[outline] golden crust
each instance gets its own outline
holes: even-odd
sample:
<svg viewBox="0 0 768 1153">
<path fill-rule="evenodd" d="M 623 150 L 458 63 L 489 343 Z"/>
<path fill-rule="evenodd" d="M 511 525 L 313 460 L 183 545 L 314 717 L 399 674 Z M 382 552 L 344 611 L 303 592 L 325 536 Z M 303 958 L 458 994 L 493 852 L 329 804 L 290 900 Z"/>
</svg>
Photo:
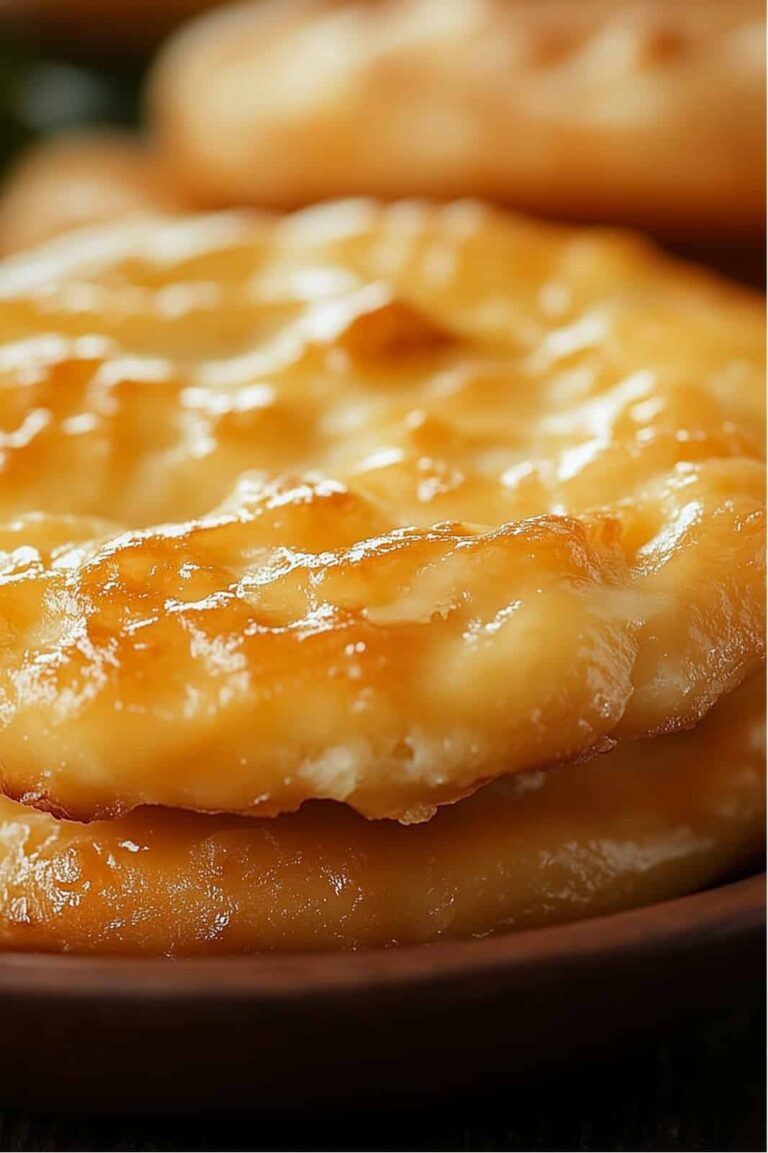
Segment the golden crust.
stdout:
<svg viewBox="0 0 768 1153">
<path fill-rule="evenodd" d="M 3 437 L 0 621 L 7 647 L 0 674 L 0 778 L 7 794 L 80 818 L 119 813 L 144 803 L 271 815 L 316 797 L 344 800 L 367 816 L 419 821 L 494 776 L 588 756 L 621 739 L 691 725 L 761 660 L 764 624 L 762 314 L 753 298 L 665 259 L 632 239 L 543 227 L 466 204 L 447 207 L 352 203 L 285 219 L 224 217 L 106 230 L 5 265 L 0 274 L 0 421 Z"/>
<path fill-rule="evenodd" d="M 761 231 L 764 225 L 765 67 L 765 11 L 759 0 L 623 0 L 535 0 L 386 0 L 372 5 L 360 0 L 274 0 L 209 14 L 174 36 L 161 57 L 149 92 L 153 124 L 177 174 L 210 203 L 291 207 L 339 195 L 483 196 L 526 209 L 565 217 L 638 224 L 676 235 Z"/>
<path fill-rule="evenodd" d="M 0 798 L 0 946 L 4 949 L 177 955 L 360 947 L 448 939 L 565 921 L 677 896 L 759 863 L 764 831 L 764 678 L 757 676 L 713 710 L 695 731 L 627 745 L 589 764 L 498 781 L 457 806 L 445 808 L 428 824 L 404 829 L 391 822 L 367 822 L 342 806 L 318 803 L 271 821 L 143 809 L 116 821 L 74 825 Z"/>
</svg>

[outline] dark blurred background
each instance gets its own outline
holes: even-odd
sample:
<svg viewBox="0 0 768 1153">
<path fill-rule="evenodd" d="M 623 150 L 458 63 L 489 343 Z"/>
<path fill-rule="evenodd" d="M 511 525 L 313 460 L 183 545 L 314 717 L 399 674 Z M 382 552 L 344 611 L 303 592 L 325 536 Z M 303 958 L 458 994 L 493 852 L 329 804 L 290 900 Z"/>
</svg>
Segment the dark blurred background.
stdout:
<svg viewBox="0 0 768 1153">
<path fill-rule="evenodd" d="M 22 147 L 43 135 L 62 131 L 75 127 L 108 124 L 131 125 L 138 123 L 141 83 L 148 61 L 149 49 L 135 44 L 117 57 L 98 44 L 79 44 L 65 38 L 59 42 L 5 18 L 0 6 L 0 163 L 5 165 Z"/>
<path fill-rule="evenodd" d="M 0 0 L 0 160 L 4 165 L 24 145 L 41 136 L 74 128 L 108 125 L 131 126 L 139 123 L 140 89 L 144 74 L 156 46 L 181 22 L 223 0 Z"/>
</svg>

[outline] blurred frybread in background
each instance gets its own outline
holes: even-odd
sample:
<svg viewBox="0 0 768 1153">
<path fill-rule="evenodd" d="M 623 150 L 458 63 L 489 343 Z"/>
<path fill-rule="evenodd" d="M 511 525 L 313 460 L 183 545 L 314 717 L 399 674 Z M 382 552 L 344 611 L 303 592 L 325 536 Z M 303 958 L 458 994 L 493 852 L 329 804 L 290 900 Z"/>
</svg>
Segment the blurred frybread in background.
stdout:
<svg viewBox="0 0 768 1153">
<path fill-rule="evenodd" d="M 747 244 L 763 232 L 765 188 L 765 13 L 758 0 L 420 0 L 254 0 L 202 14 L 169 37 L 142 88 L 148 141 L 115 132 L 48 136 L 11 171 L 0 205 L 0 248 L 9 252 L 66 229 L 140 210 L 168 211 L 246 205 L 287 208 L 343 195 L 459 197 L 480 196 L 542 215 L 643 226 L 667 239 L 718 245 Z M 182 18 L 213 6 L 210 0 L 157 0 L 153 3 L 33 0 L 0 0 L 0 13 L 21 20 L 34 39 L 95 60 L 149 45 Z"/>
<path fill-rule="evenodd" d="M 149 88 L 150 122 L 177 173 L 209 203 L 262 203 L 282 208 L 342 195 L 455 197 L 473 195 L 556 216 L 637 224 L 670 234 L 751 231 L 763 219 L 764 111 L 765 85 L 763 4 L 755 0 L 497 0 L 270 0 L 211 13 L 179 34 L 163 52 Z"/>
</svg>

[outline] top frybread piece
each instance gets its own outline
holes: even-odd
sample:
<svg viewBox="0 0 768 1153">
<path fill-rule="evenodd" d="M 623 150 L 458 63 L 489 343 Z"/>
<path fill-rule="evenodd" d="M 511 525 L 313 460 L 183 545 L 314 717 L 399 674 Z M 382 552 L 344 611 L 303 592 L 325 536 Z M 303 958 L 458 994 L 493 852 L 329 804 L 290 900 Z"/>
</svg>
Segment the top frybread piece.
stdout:
<svg viewBox="0 0 768 1153">
<path fill-rule="evenodd" d="M 764 619 L 763 320 L 758 299 L 664 257 L 634 237 L 548 227 L 465 203 L 444 207 L 346 202 L 281 219 L 234 215 L 109 227 L 57 243 L 0 268 L 0 425 L 2 433 L 0 560 L 0 784 L 10 796 L 80 818 L 124 812 L 141 803 L 272 814 L 319 796 L 345 800 L 367 816 L 419 820 L 491 777 L 591 755 L 620 740 L 692 724 L 760 661 Z"/>
</svg>

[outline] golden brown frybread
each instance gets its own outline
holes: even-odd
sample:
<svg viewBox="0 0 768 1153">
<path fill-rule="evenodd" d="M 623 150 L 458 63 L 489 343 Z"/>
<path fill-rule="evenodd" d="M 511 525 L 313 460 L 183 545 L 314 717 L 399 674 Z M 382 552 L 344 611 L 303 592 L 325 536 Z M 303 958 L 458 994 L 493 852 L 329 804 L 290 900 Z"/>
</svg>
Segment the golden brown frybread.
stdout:
<svg viewBox="0 0 768 1153">
<path fill-rule="evenodd" d="M 691 726 L 760 664 L 764 629 L 763 315 L 758 299 L 670 260 L 632 237 L 543 226 L 465 202 L 442 208 L 352 201 L 282 219 L 236 215 L 107 228 L 6 263 L 0 272 L 0 425 L 3 431 L 0 548 L 0 785 L 10 797 L 78 819 L 119 815 L 143 804 L 273 816 L 315 798 L 344 801 L 368 817 L 421 821 L 491 778 L 596 755 L 619 741 Z"/>
<path fill-rule="evenodd" d="M 457 805 L 445 807 L 428 823 L 405 828 L 392 821 L 368 822 L 344 806 L 318 802 L 272 820 L 144 808 L 117 820 L 78 825 L 0 798 L 0 949 L 179 955 L 386 946 L 466 937 L 572 920 L 675 897 L 759 864 L 764 835 L 765 681 L 759 674 L 718 704 L 695 730 L 626 744 L 593 762 L 498 780 Z"/>
<path fill-rule="evenodd" d="M 0 250 L 19 249 L 76 226 L 143 214 L 36 249 L 0 267 L 0 948 L 161 955 L 390 946 L 571 920 L 677 896 L 753 867 L 764 843 L 765 637 L 764 312 L 757 297 L 667 258 L 629 234 L 548 226 L 471 202 L 396 202 L 406 192 L 446 199 L 473 194 L 551 215 L 639 223 L 669 237 L 751 237 L 764 223 L 765 14 L 758 0 L 377 0 L 267 0 L 204 16 L 171 40 L 151 78 L 149 140 L 108 132 L 48 143 L 19 163 L 0 197 Z M 248 212 L 184 217 L 196 205 L 294 206 L 352 191 L 396 201 L 347 200 L 280 219 Z M 130 36 L 150 37 L 205 0 L 132 5 Z M 76 13 L 85 35 L 104 35 L 103 6 L 83 0 L 63 12 L 41 0 L 32 6 L 61 29 Z"/>
</svg>

